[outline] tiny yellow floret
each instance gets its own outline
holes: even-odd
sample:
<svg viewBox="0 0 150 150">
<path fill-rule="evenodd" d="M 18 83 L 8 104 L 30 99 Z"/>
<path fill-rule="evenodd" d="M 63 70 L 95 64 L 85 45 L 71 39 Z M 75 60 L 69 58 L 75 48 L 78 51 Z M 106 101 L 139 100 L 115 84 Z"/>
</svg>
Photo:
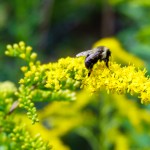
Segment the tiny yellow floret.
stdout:
<svg viewBox="0 0 150 150">
<path fill-rule="evenodd" d="M 20 40 L 19 45 L 20 47 L 24 46 L 23 47 L 25 46 L 25 42 L 21 41 Z"/>
<path fill-rule="evenodd" d="M 31 46 L 27 46 L 26 48 L 26 52 L 29 53 L 32 51 L 32 47 Z"/>
<path fill-rule="evenodd" d="M 22 84 L 24 83 L 24 79 L 20 79 L 19 83 Z"/>
<path fill-rule="evenodd" d="M 36 53 L 32 53 L 30 57 L 30 58 L 34 60 L 35 58 L 36 60 L 37 54 Z"/>
<path fill-rule="evenodd" d="M 12 46 L 10 44 L 5 47 L 9 50 L 13 49 L 12 48 Z"/>
<path fill-rule="evenodd" d="M 20 58 L 25 59 L 26 57 L 27 56 L 23 53 L 21 53 L 20 56 Z"/>
<path fill-rule="evenodd" d="M 27 66 L 23 66 L 22 68 L 21 66 L 21 71 L 25 72 L 29 69 L 28 68 Z"/>
</svg>

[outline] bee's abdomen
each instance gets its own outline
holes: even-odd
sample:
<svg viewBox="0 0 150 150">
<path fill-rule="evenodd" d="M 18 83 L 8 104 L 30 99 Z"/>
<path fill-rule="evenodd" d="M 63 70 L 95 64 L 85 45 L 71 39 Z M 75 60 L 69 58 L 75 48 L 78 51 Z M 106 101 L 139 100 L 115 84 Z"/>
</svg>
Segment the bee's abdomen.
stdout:
<svg viewBox="0 0 150 150">
<path fill-rule="evenodd" d="M 85 67 L 88 69 L 92 69 L 94 64 L 99 60 L 96 58 L 92 59 L 94 58 L 88 57 L 85 59 Z"/>
<path fill-rule="evenodd" d="M 86 59 L 85 62 L 85 67 L 88 69 L 92 68 L 93 65 L 92 64 L 89 59 Z"/>
</svg>

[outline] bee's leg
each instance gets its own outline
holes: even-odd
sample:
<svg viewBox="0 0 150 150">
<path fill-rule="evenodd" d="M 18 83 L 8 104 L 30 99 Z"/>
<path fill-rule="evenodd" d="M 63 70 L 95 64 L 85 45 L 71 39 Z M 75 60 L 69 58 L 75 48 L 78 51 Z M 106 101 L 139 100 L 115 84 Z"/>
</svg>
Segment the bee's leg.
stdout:
<svg viewBox="0 0 150 150">
<path fill-rule="evenodd" d="M 107 68 L 109 68 L 108 64 L 108 60 L 107 59 L 106 64 Z"/>
<path fill-rule="evenodd" d="M 109 60 L 110 59 L 104 59 L 104 60 L 106 64 L 107 68 L 109 68 L 108 64 Z"/>
<path fill-rule="evenodd" d="M 89 77 L 91 75 L 92 69 L 89 69 L 88 76 Z"/>
<path fill-rule="evenodd" d="M 92 71 L 92 70 L 94 63 L 92 62 L 93 60 L 89 58 L 88 59 L 88 54 L 85 60 L 85 67 L 89 70 L 88 74 L 88 78 L 89 77 Z"/>
<path fill-rule="evenodd" d="M 108 64 L 109 60 L 110 59 L 106 58 L 102 60 L 105 62 L 107 68 L 109 68 Z"/>
<path fill-rule="evenodd" d="M 94 64 L 92 63 L 86 68 L 89 70 L 88 74 L 88 78 L 91 74 L 92 70 Z"/>
</svg>

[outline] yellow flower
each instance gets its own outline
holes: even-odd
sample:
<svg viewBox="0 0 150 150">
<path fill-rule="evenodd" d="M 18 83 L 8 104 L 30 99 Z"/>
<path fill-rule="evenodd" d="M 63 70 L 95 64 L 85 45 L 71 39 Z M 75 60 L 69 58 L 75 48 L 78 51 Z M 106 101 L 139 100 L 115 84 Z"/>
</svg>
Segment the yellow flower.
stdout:
<svg viewBox="0 0 150 150">
<path fill-rule="evenodd" d="M 25 59 L 26 56 L 23 52 L 21 55 L 20 53 L 20 58 Z"/>
<path fill-rule="evenodd" d="M 29 69 L 28 68 L 27 66 L 23 66 L 22 68 L 21 66 L 21 71 L 24 72 L 25 72 Z"/>
<path fill-rule="evenodd" d="M 31 57 L 32 60 L 36 59 L 37 55 L 36 53 L 32 53 L 30 57 Z"/>
</svg>

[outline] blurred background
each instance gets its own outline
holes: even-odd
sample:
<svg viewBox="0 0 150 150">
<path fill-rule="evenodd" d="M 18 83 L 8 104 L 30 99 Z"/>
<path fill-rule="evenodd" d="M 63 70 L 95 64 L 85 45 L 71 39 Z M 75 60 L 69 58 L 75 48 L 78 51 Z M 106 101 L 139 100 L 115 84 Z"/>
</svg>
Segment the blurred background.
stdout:
<svg viewBox="0 0 150 150">
<path fill-rule="evenodd" d="M 93 44 L 104 44 L 112 49 L 114 57 L 114 61 L 117 61 L 123 65 L 127 65 L 129 62 L 136 64 L 137 67 L 146 67 L 149 75 L 150 67 L 150 1 L 148 0 L 61 0 L 28 0 L 24 1 L 16 0 L 11 1 L 7 0 L 1 0 L 0 4 L 0 81 L 10 80 L 16 83 L 21 76 L 21 71 L 18 69 L 23 63 L 15 59 L 6 57 L 4 53 L 6 45 L 23 41 L 32 46 L 37 53 L 39 58 L 43 63 L 56 61 L 60 58 L 69 56 L 73 57 L 79 52 L 93 48 Z M 61 121 L 61 126 L 67 126 L 68 130 L 61 129 L 61 134 L 56 134 L 57 140 L 56 144 L 53 146 L 61 144 L 62 148 L 58 147 L 59 150 L 67 149 L 76 150 L 99 150 L 112 149 L 122 150 L 126 149 L 139 150 L 146 150 L 150 149 L 150 123 L 149 106 L 140 105 L 140 101 L 135 98 L 128 95 L 124 97 L 113 95 L 108 96 L 104 91 L 97 97 L 92 99 L 92 102 L 85 97 L 79 98 L 79 100 L 87 100 L 86 104 L 80 106 L 79 113 L 70 117 L 81 121 L 72 122 L 71 128 L 66 122 L 66 117 L 59 112 L 57 115 L 52 111 L 51 114 L 43 113 L 43 123 L 47 128 L 46 133 L 43 129 L 44 136 L 52 129 L 53 125 L 46 125 L 53 121 L 53 112 L 57 117 L 54 119 Z M 61 110 L 60 106 L 55 111 Z M 76 107 L 72 110 L 76 111 Z M 83 122 L 81 117 L 83 114 Z M 46 121 L 45 117 L 49 118 Z"/>
</svg>

